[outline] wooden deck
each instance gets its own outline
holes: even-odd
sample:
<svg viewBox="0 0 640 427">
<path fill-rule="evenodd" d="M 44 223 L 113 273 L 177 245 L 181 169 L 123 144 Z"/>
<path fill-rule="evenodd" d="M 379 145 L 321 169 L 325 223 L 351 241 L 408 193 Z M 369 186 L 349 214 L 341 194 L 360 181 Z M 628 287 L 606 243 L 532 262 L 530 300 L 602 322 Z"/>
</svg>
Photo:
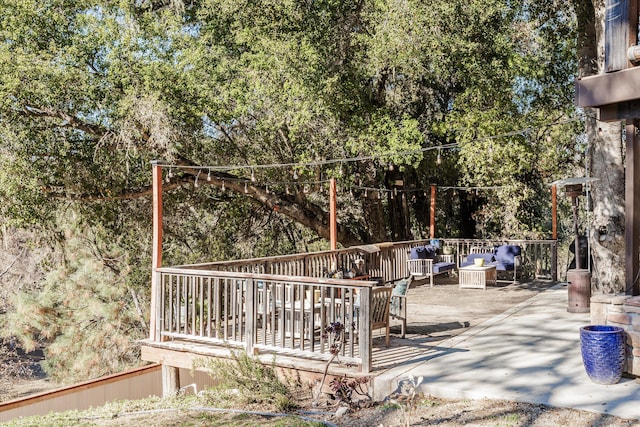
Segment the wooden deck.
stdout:
<svg viewBox="0 0 640 427">
<path fill-rule="evenodd" d="M 408 293 L 408 320 L 406 338 L 400 338 L 400 324 L 392 324 L 390 347 L 386 349 L 382 331 L 375 331 L 372 336 L 371 359 L 371 372 L 360 372 L 350 357 L 340 357 L 331 365 L 328 372 L 330 376 L 347 375 L 351 377 L 382 375 L 386 370 L 402 365 L 429 359 L 450 351 L 446 341 L 548 288 L 555 283 L 549 280 L 537 280 L 515 284 L 489 286 L 486 290 L 476 289 L 460 289 L 456 277 L 438 277 L 435 287 L 428 286 L 428 281 L 414 282 Z M 231 349 L 188 340 L 172 340 L 159 343 L 145 340 L 142 347 L 143 359 L 190 370 L 196 360 L 208 357 L 229 358 Z M 296 352 L 274 351 L 258 351 L 255 356 L 269 364 L 274 363 L 281 368 L 286 369 L 312 381 L 319 379 L 326 366 L 326 359 L 309 354 L 302 358 Z"/>
<path fill-rule="evenodd" d="M 512 302 L 511 294 L 523 298 L 533 295 L 530 287 L 521 290 L 518 284 L 507 286 L 489 286 L 486 290 L 458 289 L 457 278 L 439 277 L 433 288 L 417 282 L 409 289 L 407 334 L 404 339 L 399 336 L 399 325 L 393 327 L 390 348 L 385 347 L 382 332 L 370 329 L 371 291 L 381 280 L 390 285 L 407 276 L 406 261 L 409 248 L 426 242 L 404 242 L 334 251 L 261 259 L 160 268 L 155 271 L 154 307 L 151 338 L 142 342 L 142 359 L 173 368 L 191 368 L 196 359 L 204 357 L 229 357 L 232 351 L 242 350 L 283 368 L 306 371 L 313 375 L 322 373 L 331 355 L 332 339 L 321 332 L 336 321 L 347 327 L 340 341 L 340 355 L 329 368 L 332 375 L 374 375 L 415 358 L 432 357 L 440 352 L 439 343 L 473 325 L 490 313 L 500 310 Z M 529 278 L 550 279 L 555 275 L 555 241 L 517 242 L 522 245 Z M 327 272 L 339 266 L 351 266 L 358 259 L 370 277 L 378 276 L 375 280 L 327 279 Z M 488 245 L 490 241 L 445 241 L 461 253 L 476 245 Z M 442 306 L 444 301 L 449 301 L 455 306 Z"/>
</svg>

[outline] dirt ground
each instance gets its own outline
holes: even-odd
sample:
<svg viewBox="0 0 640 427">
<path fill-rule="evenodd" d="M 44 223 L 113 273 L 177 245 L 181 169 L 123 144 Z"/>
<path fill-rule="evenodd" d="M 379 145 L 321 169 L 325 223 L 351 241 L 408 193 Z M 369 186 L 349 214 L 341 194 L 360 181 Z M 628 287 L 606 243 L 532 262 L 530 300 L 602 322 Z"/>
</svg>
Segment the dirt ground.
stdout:
<svg viewBox="0 0 640 427">
<path fill-rule="evenodd" d="M 556 408 L 511 401 L 445 399 L 429 396 L 417 396 L 413 403 L 402 399 L 378 404 L 372 407 L 356 410 L 350 410 L 342 416 L 336 416 L 334 408 L 319 409 L 309 404 L 308 400 L 300 401 L 303 416 L 310 419 L 324 420 L 334 425 L 348 427 L 406 426 L 565 426 L 569 427 L 598 426 L 640 426 L 640 421 L 623 419 L 606 415 L 564 408 Z M 503 282 L 483 290 L 458 290 L 456 278 L 439 277 L 434 288 L 423 282 L 414 283 L 408 293 L 409 322 L 407 326 L 407 337 L 426 336 L 434 342 L 447 339 L 494 316 L 552 286 L 550 282 L 536 282 L 521 284 L 510 284 Z M 104 417 L 90 417 L 77 424 L 95 426 L 118 425 L 144 426 L 187 425 L 197 426 L 212 425 L 305 425 L 291 419 L 277 421 L 265 416 L 229 414 L 213 416 L 209 413 L 181 409 L 142 414 L 138 413 L 121 413 Z M 13 381 L 13 389 L 6 378 L 0 378 L 0 401 L 53 387 L 45 379 Z M 399 333 L 399 326 L 394 326 L 392 332 Z"/>
</svg>

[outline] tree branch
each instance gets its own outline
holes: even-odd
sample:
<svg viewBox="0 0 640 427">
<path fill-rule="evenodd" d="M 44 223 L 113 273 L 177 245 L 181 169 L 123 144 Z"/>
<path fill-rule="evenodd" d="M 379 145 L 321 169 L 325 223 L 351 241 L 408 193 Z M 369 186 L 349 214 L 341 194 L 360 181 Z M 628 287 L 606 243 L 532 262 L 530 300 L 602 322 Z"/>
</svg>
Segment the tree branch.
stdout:
<svg viewBox="0 0 640 427">
<path fill-rule="evenodd" d="M 37 117 L 45 117 L 62 119 L 62 123 L 57 126 L 62 127 L 68 127 L 80 130 L 84 132 L 101 137 L 108 133 L 108 130 L 101 126 L 90 123 L 83 120 L 74 115 L 69 114 L 63 111 L 50 109 L 42 109 L 26 105 L 23 105 L 22 109 L 22 113 L 28 116 Z"/>
</svg>

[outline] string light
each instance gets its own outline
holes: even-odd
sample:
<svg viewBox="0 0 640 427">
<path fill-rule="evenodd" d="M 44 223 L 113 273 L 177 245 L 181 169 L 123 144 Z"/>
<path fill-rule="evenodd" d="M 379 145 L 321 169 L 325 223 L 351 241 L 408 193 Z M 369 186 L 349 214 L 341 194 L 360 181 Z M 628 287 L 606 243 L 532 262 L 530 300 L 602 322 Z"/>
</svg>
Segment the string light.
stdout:
<svg viewBox="0 0 640 427">
<path fill-rule="evenodd" d="M 231 171 L 250 168 L 251 172 L 251 182 L 256 182 L 255 168 L 293 167 L 293 180 L 299 179 L 298 168 L 303 167 L 328 165 L 339 163 L 339 174 L 343 175 L 344 163 L 378 159 L 391 156 L 397 156 L 410 155 L 437 149 L 436 164 L 442 164 L 442 149 L 456 149 L 460 147 L 460 143 L 451 143 L 437 146 L 423 147 L 419 149 L 396 152 L 387 152 L 369 156 L 361 156 L 346 158 L 322 160 L 305 163 L 270 164 L 214 166 L 193 165 L 157 164 L 160 166 L 169 168 L 166 178 L 167 184 L 175 176 L 174 169 L 198 169 L 194 182 L 194 187 L 199 187 L 199 176 L 203 169 L 208 169 L 207 181 L 211 181 L 211 171 Z M 588 118 L 595 118 L 588 115 L 558 121 L 536 128 L 529 128 L 476 139 L 466 143 L 489 141 L 494 139 L 519 135 L 524 135 L 528 132 L 547 128 L 551 126 L 566 124 Z M 464 191 L 475 191 L 478 195 L 478 190 L 494 190 L 506 187 L 501 186 L 478 186 L 474 187 L 464 186 L 439 186 L 438 189 L 444 191 L 452 189 Z M 421 189 L 399 190 L 400 193 L 408 193 L 422 191 L 424 195 L 428 196 L 427 190 Z M 377 189 L 371 189 L 377 193 L 377 198 L 381 199 L 382 191 L 388 192 L 393 190 Z M 296 185 L 296 182 L 272 183 L 271 184 L 284 186 L 288 184 Z M 354 187 L 364 189 L 364 196 L 369 197 L 368 189 L 360 185 Z M 306 193 L 310 192 L 309 183 L 305 183 L 302 190 Z M 388 167 L 390 171 L 396 170 L 393 162 L 388 162 Z M 493 144 L 489 143 L 488 152 L 493 155 Z M 221 184 L 221 191 L 226 191 L 224 178 Z M 322 195 L 325 191 L 323 186 L 319 185 L 318 190 Z M 394 188 L 391 196 L 398 195 L 398 190 Z M 245 193 L 249 192 L 247 182 L 245 182 Z M 269 186 L 265 185 L 265 190 L 269 195 Z M 373 169 L 374 178 L 378 171 Z M 232 181 L 245 181 L 240 179 L 232 179 Z M 353 195 L 353 186 L 349 192 Z M 286 191 L 289 195 L 289 187 L 287 186 Z M 322 180 L 315 183 L 328 182 Z M 550 135 L 547 140 L 551 139 Z"/>
<path fill-rule="evenodd" d="M 401 151 L 392 151 L 380 153 L 374 155 L 343 158 L 322 160 L 303 163 L 281 163 L 265 164 L 243 165 L 196 166 L 160 164 L 158 166 L 173 167 L 187 169 L 194 169 L 207 168 L 217 171 L 229 171 L 250 168 L 251 172 L 252 182 L 255 182 L 254 168 L 264 168 L 262 169 L 285 167 L 295 168 L 319 166 L 334 164 L 380 159 L 385 157 L 394 156 L 407 156 L 429 151 L 433 150 L 454 149 L 459 147 L 460 143 L 452 143 L 436 146 L 422 147 L 417 149 Z M 567 119 L 560 120 L 537 127 L 533 127 L 475 139 L 467 142 L 470 143 L 478 143 L 494 139 L 520 135 L 524 132 L 529 132 L 547 128 L 547 127 L 566 124 L 578 121 L 583 119 L 583 117 L 576 117 Z M 390 168 L 394 167 L 393 163 L 389 163 Z M 586 116 L 590 119 L 595 117 Z"/>
<path fill-rule="evenodd" d="M 245 182 L 244 187 L 244 193 L 247 194 L 248 192 L 248 187 L 247 182 Z"/>
</svg>

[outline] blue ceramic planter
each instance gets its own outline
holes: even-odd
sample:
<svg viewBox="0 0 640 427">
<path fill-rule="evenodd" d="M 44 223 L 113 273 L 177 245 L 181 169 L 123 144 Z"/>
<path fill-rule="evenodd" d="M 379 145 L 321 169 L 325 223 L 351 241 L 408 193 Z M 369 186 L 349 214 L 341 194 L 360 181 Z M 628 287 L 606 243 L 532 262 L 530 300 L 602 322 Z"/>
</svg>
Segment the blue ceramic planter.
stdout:
<svg viewBox="0 0 640 427">
<path fill-rule="evenodd" d="M 583 364 L 587 374 L 594 383 L 603 384 L 615 384 L 621 379 L 624 368 L 625 360 L 625 337 L 623 328 L 614 326 L 594 325 L 580 327 L 580 341 Z"/>
</svg>

